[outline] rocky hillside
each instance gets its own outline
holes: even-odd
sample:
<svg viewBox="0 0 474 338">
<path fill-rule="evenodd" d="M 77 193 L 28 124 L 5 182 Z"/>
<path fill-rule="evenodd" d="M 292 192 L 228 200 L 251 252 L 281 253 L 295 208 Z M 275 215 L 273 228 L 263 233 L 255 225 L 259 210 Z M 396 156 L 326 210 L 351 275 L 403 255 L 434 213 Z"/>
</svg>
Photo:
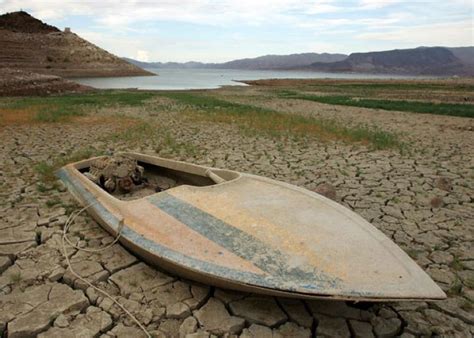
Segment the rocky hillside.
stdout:
<svg viewBox="0 0 474 338">
<path fill-rule="evenodd" d="M 317 62 L 334 62 L 344 60 L 348 56 L 343 54 L 334 54 L 324 53 L 320 54 L 316 53 L 300 53 L 302 54 L 279 55 L 266 55 L 254 58 L 238 59 L 223 63 L 209 63 L 193 62 L 193 61 L 184 63 L 168 62 L 167 63 L 157 62 L 147 63 L 125 58 L 128 61 L 142 67 L 161 68 L 202 68 L 225 69 L 258 70 L 282 70 L 305 66 Z"/>
<path fill-rule="evenodd" d="M 474 67 L 474 47 L 456 47 L 454 48 L 449 48 L 450 51 L 460 60 L 465 64 L 468 65 L 473 65 Z"/>
<path fill-rule="evenodd" d="M 302 54 L 280 55 L 267 55 L 255 58 L 241 59 L 219 64 L 217 68 L 234 69 L 276 69 L 289 69 L 297 67 L 305 66 L 312 63 L 319 62 L 323 63 L 343 60 L 348 56 L 343 54 L 334 54 L 324 53 L 320 54 L 316 53 L 300 53 Z"/>
<path fill-rule="evenodd" d="M 46 24 L 24 12 L 6 13 L 0 16 L 0 68 L 12 68 L 44 74 L 48 74 L 66 77 L 130 76 L 151 75 L 152 74 L 115 56 L 83 39 L 74 33 L 60 31 L 55 27 Z"/>
<path fill-rule="evenodd" d="M 444 47 L 421 47 L 413 49 L 394 50 L 378 52 L 358 53 L 350 54 L 348 58 L 342 61 L 327 63 L 314 63 L 308 68 L 319 71 L 342 72 L 377 73 L 401 74 L 420 75 L 435 75 L 439 76 L 452 75 L 456 75 L 465 76 L 474 75 L 474 68 L 470 65 L 454 54 L 452 50 Z M 456 52 L 460 55 L 465 55 L 468 51 L 460 49 Z"/>
</svg>

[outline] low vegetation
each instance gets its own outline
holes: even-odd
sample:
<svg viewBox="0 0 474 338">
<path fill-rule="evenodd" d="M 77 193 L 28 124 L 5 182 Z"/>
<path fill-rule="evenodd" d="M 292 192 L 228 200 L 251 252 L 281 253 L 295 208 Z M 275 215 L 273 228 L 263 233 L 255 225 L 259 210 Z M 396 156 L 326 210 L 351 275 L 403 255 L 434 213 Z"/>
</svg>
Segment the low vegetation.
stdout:
<svg viewBox="0 0 474 338">
<path fill-rule="evenodd" d="M 45 97 L 30 97 L 0 100 L 0 123 L 6 123 L 11 120 L 18 120 L 18 115 L 26 115 L 22 122 L 29 122 L 33 121 L 44 122 L 55 122 L 66 121 L 75 116 L 81 116 L 92 110 L 113 106 L 137 106 L 142 105 L 144 101 L 154 96 L 148 92 L 128 91 L 101 91 L 88 94 L 55 96 Z"/>
<path fill-rule="evenodd" d="M 66 164 L 78 161 L 92 157 L 102 155 L 103 151 L 90 147 L 86 147 L 75 152 L 68 156 L 57 157 L 53 160 L 48 162 L 43 161 L 38 163 L 34 166 L 35 171 L 39 174 L 42 182 L 46 184 L 54 184 L 55 180 L 57 179 L 55 175 L 57 170 Z M 50 189 L 50 188 L 41 184 L 41 190 Z"/>
<path fill-rule="evenodd" d="M 190 143 L 182 141 L 178 141 L 172 134 L 170 131 L 162 129 L 159 125 L 149 121 L 144 121 L 136 120 L 136 124 L 130 127 L 106 137 L 106 140 L 119 141 L 123 141 L 132 147 L 147 143 L 153 144 L 156 152 L 163 155 L 167 154 L 193 156 L 199 153 L 199 149 L 194 145 Z"/>
<path fill-rule="evenodd" d="M 322 103 L 335 105 L 350 106 L 385 110 L 390 111 L 401 111 L 419 113 L 424 113 L 464 117 L 474 117 L 474 105 L 468 104 L 445 103 L 441 103 L 414 101 L 396 100 L 372 99 L 335 95 L 318 95 L 304 94 L 291 91 L 283 91 L 279 93 L 279 97 L 284 98 L 307 100 Z"/>
<path fill-rule="evenodd" d="M 335 120 L 315 118 L 292 114 L 287 114 L 250 105 L 231 102 L 216 98 L 200 93 L 178 92 L 165 92 L 160 95 L 173 99 L 185 105 L 188 117 L 211 122 L 236 124 L 246 132 L 264 132 L 273 136 L 295 136 L 300 137 L 315 136 L 322 140 L 331 139 L 365 143 L 377 149 L 395 148 L 403 148 L 403 143 L 399 141 L 397 135 L 379 129 L 375 127 L 365 125 L 351 126 L 345 126 Z"/>
<path fill-rule="evenodd" d="M 399 82 L 395 81 L 389 82 L 383 81 L 385 82 L 347 82 L 317 83 L 311 83 L 307 86 L 320 91 L 333 92 L 337 90 L 346 92 L 361 91 L 400 91 L 443 91 L 470 92 L 474 91 L 474 85 L 463 83 L 443 83 L 421 82 Z"/>
</svg>

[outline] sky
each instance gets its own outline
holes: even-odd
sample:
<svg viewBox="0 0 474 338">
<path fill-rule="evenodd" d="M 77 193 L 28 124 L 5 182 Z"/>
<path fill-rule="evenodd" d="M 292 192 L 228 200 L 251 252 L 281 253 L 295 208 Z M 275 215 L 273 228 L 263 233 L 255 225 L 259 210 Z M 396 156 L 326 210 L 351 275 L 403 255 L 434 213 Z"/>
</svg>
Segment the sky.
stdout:
<svg viewBox="0 0 474 338">
<path fill-rule="evenodd" d="M 309 52 L 348 53 L 429 46 L 474 46 L 474 19 L 473 12 L 474 0 L 311 0 L 144 0 L 126 1 L 106 0 L 84 1 L 56 0 L 0 0 L 0 14 L 23 9 L 38 18 L 61 29 L 69 27 L 80 36 L 117 55 L 129 57 L 144 61 L 183 61 L 222 62 L 240 58 L 253 57 L 269 54 L 287 54 Z"/>
</svg>

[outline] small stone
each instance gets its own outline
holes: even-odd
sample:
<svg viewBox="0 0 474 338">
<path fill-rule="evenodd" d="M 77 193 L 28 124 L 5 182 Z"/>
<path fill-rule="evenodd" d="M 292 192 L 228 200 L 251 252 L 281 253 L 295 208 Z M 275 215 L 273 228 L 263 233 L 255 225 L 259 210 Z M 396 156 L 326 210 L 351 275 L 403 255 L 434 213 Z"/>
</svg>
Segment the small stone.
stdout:
<svg viewBox="0 0 474 338">
<path fill-rule="evenodd" d="M 121 246 L 119 245 L 114 245 L 113 247 L 103 252 L 101 256 L 102 256 L 104 268 L 108 270 L 111 274 L 129 267 L 133 264 L 138 261 L 136 257 L 132 255 Z M 112 238 L 107 236 L 106 239 Z"/>
<path fill-rule="evenodd" d="M 354 338 L 370 338 L 375 337 L 373 333 L 371 324 L 370 323 L 354 320 L 349 320 L 349 325 L 353 334 Z"/>
<path fill-rule="evenodd" d="M 54 322 L 54 326 L 60 328 L 65 328 L 69 326 L 69 322 L 67 318 L 62 314 L 60 314 L 56 319 Z"/>
<path fill-rule="evenodd" d="M 345 302 L 339 301 L 315 300 L 306 301 L 312 313 L 316 317 L 318 317 L 318 314 L 321 314 L 334 317 L 342 317 L 350 319 L 361 320 L 362 318 L 362 310 L 352 307 L 348 306 Z"/>
<path fill-rule="evenodd" d="M 435 208 L 439 208 L 443 206 L 444 204 L 442 197 L 436 196 L 430 200 L 430 203 L 431 207 Z"/>
<path fill-rule="evenodd" d="M 270 327 L 274 327 L 284 323 L 288 319 L 285 313 L 279 307 L 274 298 L 266 297 L 250 297 L 245 299 L 232 302 L 229 305 L 231 311 L 234 315 L 245 318 L 247 320 L 251 323 L 264 325 Z"/>
<path fill-rule="evenodd" d="M 206 332 L 202 331 L 198 331 L 200 332 L 191 333 L 186 335 L 185 338 L 209 338 L 210 336 L 210 334 Z"/>
<path fill-rule="evenodd" d="M 318 185 L 314 191 L 319 194 L 324 196 L 332 200 L 336 200 L 336 189 L 331 184 L 327 183 L 323 183 L 319 185 Z"/>
<path fill-rule="evenodd" d="M 86 295 L 91 303 L 92 304 L 97 304 L 97 301 L 99 297 L 96 290 L 94 288 L 90 287 L 89 286 L 86 290 Z"/>
<path fill-rule="evenodd" d="M 178 333 L 181 323 L 179 320 L 173 319 L 165 319 L 160 322 L 159 326 L 159 330 L 164 333 L 166 337 L 172 337 Z"/>
<path fill-rule="evenodd" d="M 341 337 L 339 338 L 347 337 L 349 338 L 351 335 L 345 319 L 341 318 L 334 318 L 323 315 L 318 315 L 317 319 L 318 321 L 318 325 L 316 331 L 317 337 Z"/>
<path fill-rule="evenodd" d="M 141 329 L 134 327 L 127 327 L 120 323 L 112 329 L 111 332 L 117 338 L 131 338 L 129 337 L 138 338 L 146 338 L 147 336 Z"/>
<path fill-rule="evenodd" d="M 59 207 L 61 208 L 57 208 L 54 212 L 53 215 L 49 217 L 49 220 L 50 222 L 58 220 L 59 217 L 66 215 L 66 209 L 63 207 Z"/>
<path fill-rule="evenodd" d="M 166 317 L 170 318 L 179 319 L 185 318 L 191 314 L 189 307 L 185 304 L 181 302 L 179 302 L 174 304 L 167 307 L 166 310 Z"/>
<path fill-rule="evenodd" d="M 393 318 L 387 319 L 379 317 L 376 317 L 372 323 L 374 326 L 374 331 L 377 337 L 384 338 L 389 338 L 394 337 L 400 332 L 402 324 L 401 320 L 398 318 Z"/>
<path fill-rule="evenodd" d="M 244 318 L 240 318 L 229 315 L 223 303 L 215 298 L 210 298 L 206 304 L 199 310 L 195 311 L 194 316 L 196 317 L 203 329 L 211 333 L 219 335 L 223 334 L 227 332 L 234 333 L 240 332 L 244 326 L 245 322 Z"/>
<path fill-rule="evenodd" d="M 273 337 L 276 338 L 297 337 L 304 338 L 310 338 L 311 336 L 311 331 L 310 329 L 301 327 L 296 324 L 291 322 L 287 322 L 279 327 L 278 329 L 274 329 L 273 332 Z"/>
<path fill-rule="evenodd" d="M 12 263 L 11 259 L 7 256 L 0 256 L 0 273 L 3 273 L 8 267 L 12 265 Z"/>
<path fill-rule="evenodd" d="M 402 334 L 398 337 L 401 338 L 415 338 L 417 337 L 412 334 L 406 332 Z"/>
<path fill-rule="evenodd" d="M 130 294 L 129 299 L 140 303 L 142 302 L 144 297 L 143 293 L 137 292 Z"/>
<path fill-rule="evenodd" d="M 217 288 L 216 289 L 213 296 L 219 299 L 226 304 L 227 304 L 233 301 L 238 300 L 245 298 L 248 294 L 237 291 L 229 290 L 224 290 Z"/>
<path fill-rule="evenodd" d="M 180 326 L 179 330 L 179 334 L 180 336 L 184 336 L 188 334 L 196 332 L 196 331 L 198 327 L 198 323 L 197 321 L 193 316 L 186 318 Z"/>
<path fill-rule="evenodd" d="M 464 297 L 469 301 L 472 303 L 474 303 L 474 290 L 466 290 L 464 293 Z"/>
<path fill-rule="evenodd" d="M 384 307 L 383 308 L 382 307 L 378 313 L 378 317 L 379 316 L 385 319 L 396 318 L 397 316 L 397 314 L 392 310 L 388 308 Z"/>
<path fill-rule="evenodd" d="M 50 221 L 49 218 L 40 218 L 39 220 L 38 218 L 37 225 L 38 226 L 46 226 L 48 225 Z"/>
<path fill-rule="evenodd" d="M 48 280 L 52 282 L 55 282 L 62 278 L 65 272 L 65 270 L 64 268 L 59 266 L 60 267 L 58 267 L 52 271 L 50 275 L 48 276 Z"/>
<path fill-rule="evenodd" d="M 291 299 L 279 299 L 278 301 L 284 310 L 291 320 L 295 322 L 299 325 L 307 328 L 311 328 L 313 323 L 313 318 L 308 312 L 305 307 L 303 302 L 301 300 Z"/>
<path fill-rule="evenodd" d="M 87 277 L 91 276 L 103 270 L 102 266 L 96 261 L 91 261 L 85 260 L 76 263 L 72 263 L 72 268 L 73 266 L 74 271 L 82 277 L 87 278 L 90 282 L 96 281 Z M 63 275 L 64 282 L 70 285 L 74 285 L 74 283 L 78 278 L 69 270 Z"/>
<path fill-rule="evenodd" d="M 116 284 L 120 289 L 122 295 L 127 296 L 132 293 L 137 292 L 146 291 L 159 286 L 164 285 L 173 281 L 173 278 L 165 274 L 150 267 L 143 263 L 139 263 L 128 268 L 121 270 L 110 277 L 110 280 Z"/>
<path fill-rule="evenodd" d="M 403 319 L 408 325 L 404 328 L 404 332 L 410 333 L 416 336 L 432 336 L 432 326 L 426 319 L 423 313 L 416 311 L 400 311 L 399 313 Z"/>
<path fill-rule="evenodd" d="M 447 178 L 443 177 L 439 177 L 435 182 L 435 187 L 437 187 L 439 189 L 447 191 L 451 191 L 452 190 L 452 186 L 451 181 Z"/>
<path fill-rule="evenodd" d="M 60 226 L 60 227 L 64 226 L 68 219 L 68 216 L 64 215 L 59 217 L 56 220 L 50 224 L 51 225 Z"/>
<path fill-rule="evenodd" d="M 456 280 L 456 275 L 449 270 L 446 269 L 430 268 L 427 271 L 431 278 L 433 278 L 436 282 L 448 285 L 449 286 L 453 284 Z"/>
<path fill-rule="evenodd" d="M 465 301 L 461 298 L 449 298 L 441 301 L 431 302 L 432 307 L 451 316 L 458 318 L 467 323 L 474 326 L 474 311 L 465 311 L 459 306 Z"/>
<path fill-rule="evenodd" d="M 255 324 L 252 324 L 248 329 L 244 329 L 241 335 L 240 334 L 240 338 L 272 338 L 273 334 L 271 329 L 267 327 Z"/>
<path fill-rule="evenodd" d="M 452 263 L 454 259 L 453 255 L 445 251 L 434 251 L 429 255 L 429 259 L 438 264 L 441 264 L 448 265 Z"/>
<path fill-rule="evenodd" d="M 192 284 L 190 289 L 192 296 L 192 298 L 186 299 L 182 302 L 189 306 L 190 310 L 194 310 L 200 307 L 204 304 L 208 297 L 210 293 L 210 287 L 208 286 L 200 285 L 196 284 Z"/>
</svg>

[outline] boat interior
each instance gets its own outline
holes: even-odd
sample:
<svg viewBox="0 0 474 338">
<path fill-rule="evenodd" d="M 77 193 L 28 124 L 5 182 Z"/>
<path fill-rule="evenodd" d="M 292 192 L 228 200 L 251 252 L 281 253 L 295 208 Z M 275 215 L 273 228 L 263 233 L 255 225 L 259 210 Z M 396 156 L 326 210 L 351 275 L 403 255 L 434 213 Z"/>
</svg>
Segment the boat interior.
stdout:
<svg viewBox="0 0 474 338">
<path fill-rule="evenodd" d="M 201 187 L 214 185 L 235 179 L 240 176 L 237 172 L 226 170 L 216 169 L 212 169 L 187 163 L 153 157 L 147 158 L 147 156 L 129 153 L 123 155 L 129 157 L 135 160 L 141 172 L 139 179 L 133 181 L 133 183 L 127 185 L 126 190 L 118 181 L 113 190 L 107 187 L 106 180 L 103 176 L 99 175 L 96 180 L 92 179 L 99 187 L 120 200 L 135 200 L 163 191 L 183 185 L 188 185 Z M 91 168 L 94 164 L 94 160 L 100 159 L 105 157 L 101 157 L 79 163 L 76 169 L 90 179 Z M 129 184 L 132 180 L 128 179 Z"/>
</svg>

